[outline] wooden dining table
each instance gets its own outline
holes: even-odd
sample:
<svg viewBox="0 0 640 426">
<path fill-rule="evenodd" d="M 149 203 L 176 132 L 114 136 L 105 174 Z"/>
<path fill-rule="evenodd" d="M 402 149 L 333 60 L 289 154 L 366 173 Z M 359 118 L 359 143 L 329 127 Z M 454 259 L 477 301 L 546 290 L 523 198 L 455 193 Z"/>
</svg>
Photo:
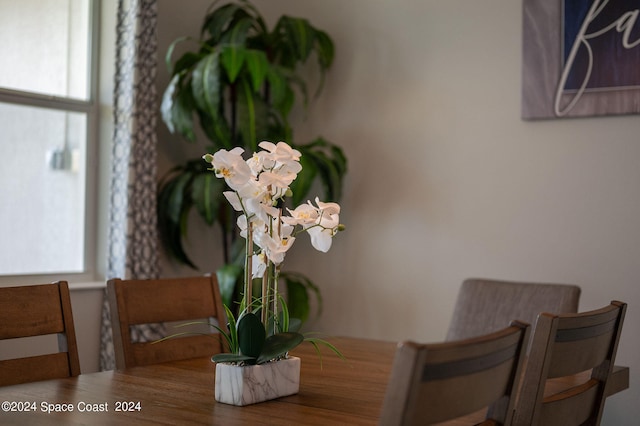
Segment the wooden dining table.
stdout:
<svg viewBox="0 0 640 426">
<path fill-rule="evenodd" d="M 120 370 L 85 374 L 76 377 L 0 387 L 0 425 L 110 425 L 169 424 L 173 425 L 202 424 L 231 426 L 240 425 L 377 425 L 396 348 L 395 342 L 343 337 L 328 339 L 345 355 L 345 361 L 328 350 L 322 350 L 322 357 L 318 356 L 311 344 L 304 343 L 291 352 L 302 359 L 300 388 L 297 394 L 249 406 L 239 407 L 218 403 L 214 399 L 215 365 L 207 358 L 199 358 Z M 607 394 L 613 394 L 628 387 L 629 371 L 627 367 L 617 367 Z M 483 413 L 474 413 L 472 417 L 481 417 Z"/>
</svg>

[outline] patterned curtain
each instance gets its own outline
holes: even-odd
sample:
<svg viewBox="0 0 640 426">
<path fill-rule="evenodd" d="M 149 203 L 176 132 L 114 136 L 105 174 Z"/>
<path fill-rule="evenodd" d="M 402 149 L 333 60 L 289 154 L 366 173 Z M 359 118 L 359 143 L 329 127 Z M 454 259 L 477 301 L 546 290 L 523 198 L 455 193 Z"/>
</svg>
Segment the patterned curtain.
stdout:
<svg viewBox="0 0 640 426">
<path fill-rule="evenodd" d="M 112 154 L 108 242 L 107 279 L 113 278 L 134 279 L 157 278 L 159 273 L 156 210 L 156 136 L 155 131 L 157 110 L 155 84 L 157 55 L 157 0 L 118 0 L 116 63 L 114 98 L 114 133 Z M 102 314 L 100 370 L 114 369 L 115 364 L 109 307 L 105 296 Z M 160 326 L 139 327 L 131 332 L 140 340 L 153 340 L 160 336 Z"/>
</svg>

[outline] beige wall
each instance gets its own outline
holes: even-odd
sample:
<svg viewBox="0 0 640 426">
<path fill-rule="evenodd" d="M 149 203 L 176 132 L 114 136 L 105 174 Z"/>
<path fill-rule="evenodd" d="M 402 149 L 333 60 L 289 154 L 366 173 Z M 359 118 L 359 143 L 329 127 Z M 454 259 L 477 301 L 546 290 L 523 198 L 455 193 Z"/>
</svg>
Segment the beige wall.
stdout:
<svg viewBox="0 0 640 426">
<path fill-rule="evenodd" d="M 520 117 L 521 2 L 508 0 L 464 1 L 390 0 L 263 0 L 255 2 L 271 22 L 282 13 L 306 17 L 333 37 L 338 52 L 322 98 L 311 107 L 308 121 L 296 125 L 298 141 L 306 141 L 319 134 L 344 147 L 350 162 L 342 218 L 347 227 L 328 254 L 314 252 L 305 241 L 299 241 L 286 266 L 308 273 L 321 286 L 325 302 L 323 315 L 312 327 L 333 334 L 397 340 L 409 338 L 425 341 L 443 340 L 460 281 L 472 276 L 579 284 L 582 288 L 582 310 L 603 306 L 615 298 L 630 304 L 617 363 L 632 366 L 631 389 L 607 401 L 605 425 L 631 425 L 640 415 L 640 340 L 639 336 L 640 216 L 640 121 L 637 116 L 525 122 Z M 169 42 L 179 35 L 196 34 L 209 1 L 179 2 L 160 0 L 160 48 L 163 53 Z M 165 170 L 182 149 L 161 126 L 160 168 Z M 206 268 L 216 267 L 215 240 L 193 239 Z M 159 74 L 161 90 L 168 81 L 164 69 Z M 182 272 L 173 266 L 165 266 L 166 273 Z"/>
</svg>

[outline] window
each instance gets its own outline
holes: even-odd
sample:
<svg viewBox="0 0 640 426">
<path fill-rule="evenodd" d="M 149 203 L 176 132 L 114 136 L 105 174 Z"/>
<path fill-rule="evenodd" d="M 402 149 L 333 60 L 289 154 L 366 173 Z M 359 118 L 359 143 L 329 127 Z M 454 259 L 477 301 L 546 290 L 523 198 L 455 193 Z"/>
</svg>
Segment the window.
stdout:
<svg viewBox="0 0 640 426">
<path fill-rule="evenodd" d="M 97 31 L 97 0 L 0 0 L 0 57 L 0 184 L 0 275 L 82 274 L 91 273 L 95 268 L 95 221 L 92 217 L 96 179 L 95 157 L 97 152 L 96 62 L 93 55 Z"/>
</svg>

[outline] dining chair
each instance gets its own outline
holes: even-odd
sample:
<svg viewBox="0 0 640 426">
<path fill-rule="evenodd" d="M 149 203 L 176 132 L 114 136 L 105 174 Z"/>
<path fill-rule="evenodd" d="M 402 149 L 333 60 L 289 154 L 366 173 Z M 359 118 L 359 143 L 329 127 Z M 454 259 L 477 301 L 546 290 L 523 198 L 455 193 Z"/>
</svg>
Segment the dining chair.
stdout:
<svg viewBox="0 0 640 426">
<path fill-rule="evenodd" d="M 472 278 L 464 281 L 461 286 L 455 303 L 451 322 L 446 335 L 446 340 L 451 341 L 463 339 L 486 334 L 506 327 L 513 319 L 532 324 L 532 337 L 538 315 L 542 312 L 563 313 L 577 313 L 581 290 L 579 286 L 566 284 L 521 282 Z"/>
<path fill-rule="evenodd" d="M 58 352 L 0 360 L 0 386 L 75 376 L 80 375 L 80 366 L 68 284 L 65 280 L 54 283 L 0 288 L 0 340 L 16 339 L 36 336 L 57 335 Z"/>
<path fill-rule="evenodd" d="M 111 279 L 107 284 L 107 293 L 111 312 L 116 368 L 121 369 L 142 365 L 213 355 L 223 351 L 223 337 L 211 327 L 203 333 L 184 333 L 178 328 L 174 334 L 181 333 L 185 335 L 153 342 L 132 341 L 131 327 L 146 324 L 173 323 L 184 324 L 192 321 L 205 322 L 213 320 L 218 327 L 226 331 L 227 321 L 216 278 L 212 275 L 195 277 L 134 280 Z"/>
<path fill-rule="evenodd" d="M 420 344 L 409 341 L 399 344 L 392 366 L 392 370 L 383 405 L 380 425 L 386 426 L 407 425 L 426 425 L 459 418 L 488 407 L 485 424 L 510 426 L 515 394 L 521 374 L 521 370 L 527 344 L 530 325 L 515 320 L 510 326 L 494 333 L 459 341 L 430 344 Z"/>
<path fill-rule="evenodd" d="M 515 413 L 515 425 L 566 426 L 589 425 L 599 425 L 607 393 L 607 385 L 612 372 L 627 305 L 613 300 L 610 305 L 600 309 L 582 313 L 557 315 L 542 313 L 538 319 Z M 574 386 L 545 396 L 545 388 L 550 378 L 567 377 L 590 370 L 591 374 Z"/>
</svg>

